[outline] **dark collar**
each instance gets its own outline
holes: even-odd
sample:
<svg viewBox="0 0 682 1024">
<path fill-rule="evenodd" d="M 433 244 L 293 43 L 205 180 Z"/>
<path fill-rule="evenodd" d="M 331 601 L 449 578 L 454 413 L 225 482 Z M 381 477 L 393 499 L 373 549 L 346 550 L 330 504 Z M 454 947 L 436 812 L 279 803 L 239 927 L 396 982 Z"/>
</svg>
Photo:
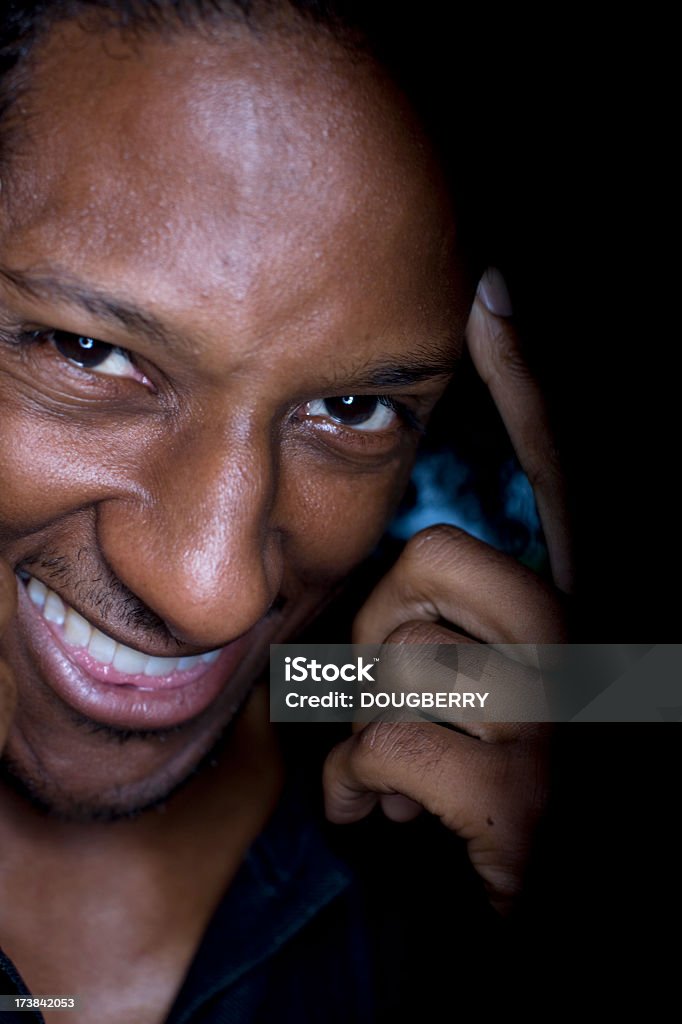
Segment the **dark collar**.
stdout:
<svg viewBox="0 0 682 1024">
<path fill-rule="evenodd" d="M 264 830 L 251 846 L 234 880 L 213 916 L 167 1020 L 167 1024 L 186 1024 L 204 1002 L 232 986 L 249 971 L 266 961 L 352 882 L 352 872 L 329 848 L 316 824 L 312 812 L 292 780 L 287 785 L 278 806 Z"/>
<path fill-rule="evenodd" d="M 330 850 L 315 822 L 315 816 L 294 778 L 288 782 L 276 809 L 261 835 L 254 841 L 233 881 L 214 913 L 165 1024 L 188 1024 L 203 1004 L 234 986 L 249 972 L 265 962 L 337 896 L 349 887 L 353 877 L 351 870 Z M 0 949 L 0 991 L 22 995 L 30 994 L 14 964 Z M 20 1014 L 22 1024 L 32 1021 L 44 1023 L 42 1015 L 36 1012 Z"/>
</svg>

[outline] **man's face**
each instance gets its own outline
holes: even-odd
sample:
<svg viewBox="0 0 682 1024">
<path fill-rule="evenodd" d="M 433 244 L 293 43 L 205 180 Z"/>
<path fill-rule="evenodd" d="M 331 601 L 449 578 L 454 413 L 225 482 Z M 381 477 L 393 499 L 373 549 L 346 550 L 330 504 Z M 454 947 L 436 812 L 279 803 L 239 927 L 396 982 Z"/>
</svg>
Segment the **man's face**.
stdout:
<svg viewBox="0 0 682 1024">
<path fill-rule="evenodd" d="M 132 810 L 162 796 L 185 777 L 218 738 L 267 662 L 268 644 L 291 637 L 375 544 L 407 480 L 418 431 L 445 385 L 467 314 L 469 286 L 455 256 L 453 223 L 433 164 L 405 108 L 376 72 L 328 40 L 298 34 L 258 37 L 244 30 L 213 42 L 194 34 L 128 44 L 68 25 L 36 51 L 29 89 L 13 113 L 22 121 L 0 197 L 0 554 L 23 576 L 17 625 L 1 646 L 16 674 L 20 701 L 5 755 L 38 797 L 64 814 Z"/>
</svg>

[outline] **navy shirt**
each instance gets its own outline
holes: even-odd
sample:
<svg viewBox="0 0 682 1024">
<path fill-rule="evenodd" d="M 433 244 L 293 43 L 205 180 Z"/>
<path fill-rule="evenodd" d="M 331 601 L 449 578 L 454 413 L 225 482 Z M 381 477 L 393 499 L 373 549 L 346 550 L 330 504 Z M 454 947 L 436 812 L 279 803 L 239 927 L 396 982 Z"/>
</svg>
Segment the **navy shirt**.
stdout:
<svg viewBox="0 0 682 1024">
<path fill-rule="evenodd" d="M 251 846 L 240 869 L 211 920 L 167 1020 L 167 1024 L 251 1024 L 257 1022 L 370 1022 L 373 1018 L 371 966 L 359 896 L 351 868 L 331 851 L 304 801 L 289 787 L 264 831 Z M 0 949 L 0 994 L 30 995 L 16 967 Z M 43 1022 L 39 1011 L 3 1012 L 0 1016 L 3 1022 Z M 67 1024 L 69 1011 L 62 1011 Z M 315 981 L 306 985 L 305 976 Z"/>
<path fill-rule="evenodd" d="M 487 975 L 493 953 L 497 923 L 468 867 L 462 844 L 427 816 L 409 825 L 394 825 L 378 815 L 352 826 L 329 826 L 297 780 L 289 783 L 273 816 L 249 850 L 240 869 L 212 917 L 165 1024 L 357 1024 L 402 1019 L 410 1012 L 430 1021 L 454 976 L 473 979 L 477 965 L 485 964 Z M 16 967 L 0 950 L 0 994 L 30 995 Z M 39 1011 L 0 1012 L 2 1024 L 37 1024 L 44 1021 Z M 63 1010 L 64 1024 L 68 1024 L 69 1010 Z M 79 993 L 38 993 L 43 996 Z"/>
</svg>

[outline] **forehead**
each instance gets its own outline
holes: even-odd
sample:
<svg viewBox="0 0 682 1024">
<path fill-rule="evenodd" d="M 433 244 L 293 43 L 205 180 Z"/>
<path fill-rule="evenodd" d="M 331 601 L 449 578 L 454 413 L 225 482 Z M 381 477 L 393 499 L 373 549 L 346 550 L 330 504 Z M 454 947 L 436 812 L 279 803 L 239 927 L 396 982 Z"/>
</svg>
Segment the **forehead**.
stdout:
<svg viewBox="0 0 682 1024">
<path fill-rule="evenodd" d="M 13 157 L 11 177 L 3 191 L 10 215 L 0 245 L 11 248 L 14 263 L 39 267 L 43 258 L 86 280 L 101 282 L 181 315 L 189 302 L 196 313 L 197 296 L 224 304 L 232 316 L 247 321 L 280 303 L 311 316 L 324 315 L 317 298 L 324 294 L 327 314 L 336 301 L 381 309 L 404 296 L 405 310 L 414 313 L 416 294 L 426 307 L 450 289 L 455 225 L 438 167 L 405 101 L 369 60 L 349 53 L 322 31 L 282 30 L 257 33 L 237 24 L 218 37 L 191 32 L 129 41 L 114 32 L 103 34 L 65 23 L 37 48 L 29 88 L 23 98 L 25 128 Z"/>
</svg>

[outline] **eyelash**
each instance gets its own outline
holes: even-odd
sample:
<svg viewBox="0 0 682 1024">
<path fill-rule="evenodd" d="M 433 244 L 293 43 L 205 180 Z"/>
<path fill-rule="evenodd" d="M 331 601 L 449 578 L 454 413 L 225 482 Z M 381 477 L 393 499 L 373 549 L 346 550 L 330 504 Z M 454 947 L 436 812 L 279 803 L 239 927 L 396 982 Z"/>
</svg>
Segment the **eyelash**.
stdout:
<svg viewBox="0 0 682 1024">
<path fill-rule="evenodd" d="M 0 326 L 0 341 L 8 346 L 22 350 L 41 347 L 52 342 L 54 348 L 58 352 L 51 336 L 62 335 L 76 339 L 81 338 L 89 338 L 90 336 L 82 335 L 53 328 L 35 328 L 31 329 Z M 91 338 L 95 343 L 106 345 L 110 348 L 112 354 L 122 354 L 128 359 L 132 367 L 137 369 L 134 354 L 125 349 L 107 342 L 100 342 L 99 339 Z M 77 362 L 70 360 L 58 353 L 67 364 L 83 370 L 87 373 L 89 369 L 85 366 L 79 366 Z M 108 376 L 102 373 L 102 377 Z"/>
<path fill-rule="evenodd" d="M 126 349 L 98 339 L 57 329 L 40 328 L 31 330 L 21 330 L 15 333 L 9 340 L 20 346 L 41 346 L 49 343 L 69 365 L 103 378 L 126 378 L 135 379 L 132 374 L 122 373 L 98 373 L 97 368 L 79 364 L 77 359 L 70 360 L 66 355 L 59 351 L 57 338 L 61 335 L 63 340 L 73 340 L 78 341 L 83 339 L 108 348 L 107 357 L 123 357 L 128 363 L 131 370 L 138 374 L 143 379 L 138 381 L 147 385 L 150 383 L 138 367 L 135 355 Z M 83 352 L 87 351 L 84 347 Z"/>
<path fill-rule="evenodd" d="M 45 344 L 50 335 L 58 333 L 69 334 L 73 332 L 58 332 L 54 329 L 11 329 L 0 325 L 0 341 L 18 349 L 38 347 Z M 375 398 L 378 403 L 391 410 L 398 417 L 401 427 L 420 435 L 424 434 L 425 428 L 409 406 L 394 396 L 382 394 L 363 396 Z M 330 416 L 328 421 L 337 429 L 356 436 L 360 434 L 367 443 L 373 435 L 380 435 L 382 431 L 364 431 L 334 420 Z M 123 348 L 106 343 L 100 344 L 109 344 L 113 353 L 120 353 L 129 359 L 133 368 L 137 369 L 134 354 Z M 78 367 L 78 363 L 61 356 L 67 364 L 82 369 L 85 373 L 96 374 L 96 370 L 90 370 L 86 367 Z M 101 380 L 116 380 L 114 375 L 100 374 Z M 329 401 L 338 396 L 325 396 L 321 401 Z"/>
<path fill-rule="evenodd" d="M 418 419 L 412 409 L 404 403 L 392 396 L 388 395 L 375 395 L 378 402 L 390 409 L 399 417 L 404 426 L 420 434 L 425 432 L 424 426 Z"/>
</svg>

